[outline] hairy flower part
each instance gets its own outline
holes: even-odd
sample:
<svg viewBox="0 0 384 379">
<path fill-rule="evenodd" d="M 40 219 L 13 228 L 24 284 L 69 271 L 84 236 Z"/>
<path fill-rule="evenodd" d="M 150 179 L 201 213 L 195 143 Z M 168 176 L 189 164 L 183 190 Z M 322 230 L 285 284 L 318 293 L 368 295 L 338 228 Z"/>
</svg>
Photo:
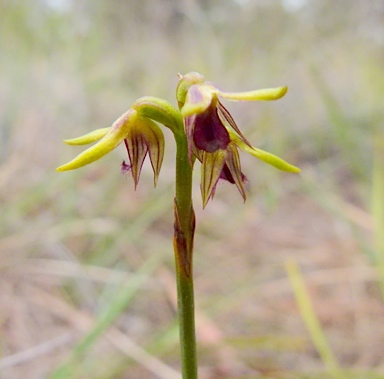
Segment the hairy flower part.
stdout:
<svg viewBox="0 0 384 379">
<path fill-rule="evenodd" d="M 193 72 L 183 76 L 179 74 L 179 83 L 176 94 L 180 110 L 184 120 L 185 131 L 187 136 L 189 159 L 192 165 L 195 156 L 202 163 L 201 176 L 201 190 L 204 207 L 214 195 L 219 179 L 223 179 L 235 184 L 245 202 L 246 194 L 244 184 L 247 180 L 241 169 L 238 147 L 243 150 L 271 165 L 288 172 L 300 172 L 298 168 L 271 154 L 255 148 L 246 140 L 230 114 L 220 101 L 219 97 L 234 101 L 274 100 L 281 98 L 287 91 L 287 87 L 283 87 L 236 93 L 223 92 L 211 83 L 205 81 L 202 75 Z"/>
<path fill-rule="evenodd" d="M 124 160 L 121 165 L 121 172 L 122 174 L 126 174 L 131 171 L 131 165 L 127 164 Z"/>
<path fill-rule="evenodd" d="M 83 145 L 96 142 L 93 146 L 89 148 L 80 154 L 70 162 L 59 167 L 55 170 L 60 171 L 74 170 L 89 164 L 101 158 L 114 149 L 124 141 L 128 154 L 129 164 L 123 163 L 121 170 L 125 173 L 131 172 L 134 180 L 135 188 L 137 187 L 143 163 L 148 153 L 154 174 L 154 185 L 156 185 L 163 159 L 164 151 L 164 136 L 159 126 L 152 120 L 139 114 L 136 109 L 130 109 L 117 120 L 113 124 L 110 128 L 99 129 L 80 137 L 74 139 L 63 141 L 68 144 L 73 145 Z"/>
</svg>

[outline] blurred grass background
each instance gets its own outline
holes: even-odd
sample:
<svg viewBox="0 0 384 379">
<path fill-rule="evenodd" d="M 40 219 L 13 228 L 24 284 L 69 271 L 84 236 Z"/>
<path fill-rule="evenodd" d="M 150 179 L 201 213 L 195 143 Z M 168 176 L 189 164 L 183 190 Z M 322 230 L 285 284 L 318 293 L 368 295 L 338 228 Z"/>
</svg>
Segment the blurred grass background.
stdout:
<svg viewBox="0 0 384 379">
<path fill-rule="evenodd" d="M 284 99 L 271 103 L 225 103 L 249 141 L 303 168 L 300 175 L 282 173 L 249 156 L 242 155 L 243 170 L 250 182 L 250 193 L 245 206 L 235 187 L 220 182 L 215 199 L 202 211 L 199 190 L 199 167 L 196 167 L 194 196 L 197 219 L 195 267 L 200 378 L 384 378 L 384 147 L 383 124 L 384 75 L 384 6 L 381 0 L 257 0 L 145 0 L 141 1 L 61 0 L 0 0 L 0 377 L 5 379 L 24 378 L 178 378 L 178 334 L 175 316 L 175 291 L 172 250 L 174 143 L 166 130 L 166 157 L 156 190 L 150 166 L 146 161 L 136 193 L 131 178 L 120 175 L 120 162 L 126 158 L 123 147 L 94 164 L 73 172 L 55 173 L 54 168 L 75 156 L 82 149 L 64 146 L 61 141 L 110 124 L 141 95 L 161 96 L 173 102 L 178 73 L 197 71 L 227 91 L 234 91 L 288 85 L 289 91 Z"/>
</svg>

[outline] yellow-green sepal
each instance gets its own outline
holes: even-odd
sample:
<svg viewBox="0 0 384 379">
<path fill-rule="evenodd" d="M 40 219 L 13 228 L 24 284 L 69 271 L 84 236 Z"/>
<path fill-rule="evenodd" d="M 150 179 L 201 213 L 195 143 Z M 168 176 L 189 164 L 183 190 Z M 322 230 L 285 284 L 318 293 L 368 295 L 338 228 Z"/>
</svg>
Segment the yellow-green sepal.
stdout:
<svg viewBox="0 0 384 379">
<path fill-rule="evenodd" d="M 84 145 L 92 143 L 97 141 L 101 139 L 107 134 L 111 127 L 106 127 L 108 128 L 103 128 L 95 130 L 84 135 L 80 137 L 75 138 L 66 140 L 63 142 L 69 145 Z"/>
<path fill-rule="evenodd" d="M 301 171 L 299 168 L 288 163 L 282 159 L 270 153 L 265 151 L 248 145 L 240 139 L 236 137 L 236 144 L 244 151 L 265 162 L 266 163 L 271 165 L 283 171 L 297 173 Z"/>
<path fill-rule="evenodd" d="M 132 124 L 137 117 L 137 112 L 134 110 L 130 110 L 124 114 L 114 123 L 105 136 L 94 145 L 80 154 L 71 161 L 57 168 L 56 171 L 64 171 L 73 170 L 89 164 L 101 158 L 107 154 L 120 144 L 125 139 Z"/>
<path fill-rule="evenodd" d="M 265 89 L 243 92 L 224 92 L 217 90 L 217 95 L 231 101 L 246 101 L 275 100 L 279 99 L 284 96 L 287 92 L 288 88 L 285 86 L 283 87 Z"/>
</svg>

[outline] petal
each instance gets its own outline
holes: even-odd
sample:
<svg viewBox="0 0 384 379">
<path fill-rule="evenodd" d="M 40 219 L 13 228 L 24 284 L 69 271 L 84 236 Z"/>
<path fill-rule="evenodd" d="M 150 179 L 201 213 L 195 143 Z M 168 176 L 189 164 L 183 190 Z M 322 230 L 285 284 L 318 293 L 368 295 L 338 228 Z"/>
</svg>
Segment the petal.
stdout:
<svg viewBox="0 0 384 379">
<path fill-rule="evenodd" d="M 124 141 L 127 149 L 130 162 L 131 170 L 134 182 L 135 190 L 138 184 L 143 163 L 145 158 L 148 151 L 147 143 L 142 129 L 146 128 L 144 127 L 140 128 L 136 123 L 133 128 L 130 129 L 128 135 Z M 144 124 L 140 124 L 141 127 Z"/>
<path fill-rule="evenodd" d="M 95 130 L 80 137 L 79 137 L 72 139 L 64 140 L 65 143 L 69 145 L 84 145 L 92 143 L 97 141 L 104 137 L 108 132 L 111 128 L 112 127 L 106 127 L 108 128 L 103 128 Z"/>
<path fill-rule="evenodd" d="M 240 139 L 248 145 L 251 146 L 251 145 L 243 135 L 230 114 L 226 108 L 219 102 L 218 103 L 217 108 L 218 112 L 217 112 L 220 119 L 222 123 L 230 134 L 233 133 L 233 129 L 235 131 Z"/>
<path fill-rule="evenodd" d="M 201 170 L 201 190 L 203 202 L 203 209 L 213 194 L 216 185 L 219 178 L 224 165 L 227 154 L 226 150 L 221 150 L 221 149 L 211 153 L 204 152 Z"/>
<path fill-rule="evenodd" d="M 281 87 L 268 89 L 264 89 L 244 92 L 236 92 L 238 93 L 230 92 L 225 92 L 217 91 L 217 95 L 226 98 L 227 100 L 238 101 L 245 101 L 268 100 L 276 100 L 284 96 L 287 91 L 287 86 Z"/>
<path fill-rule="evenodd" d="M 185 131 L 187 139 L 188 147 L 188 156 L 191 167 L 193 164 L 193 153 L 194 155 L 196 149 L 194 144 L 193 137 L 194 128 L 196 115 L 194 115 L 185 118 L 184 123 Z"/>
<path fill-rule="evenodd" d="M 132 126 L 137 116 L 137 112 L 133 110 L 130 110 L 124 114 L 117 120 L 115 122 L 104 137 L 100 141 L 80 154 L 70 162 L 57 168 L 56 171 L 65 171 L 79 168 L 98 160 L 118 146 L 124 139 Z"/>
<path fill-rule="evenodd" d="M 200 114 L 203 112 L 211 105 L 213 97 L 211 86 L 206 85 L 202 84 L 194 84 L 188 90 L 185 103 L 181 109 L 181 113 L 184 118 L 190 116 L 194 114 Z"/>
<path fill-rule="evenodd" d="M 162 131 L 160 127 L 154 122 L 146 118 L 145 121 L 148 125 L 147 131 L 145 134 L 146 141 L 149 152 L 149 155 L 154 174 L 154 185 L 156 186 L 163 159 L 165 147 L 164 136 Z"/>
<path fill-rule="evenodd" d="M 154 174 L 154 184 L 156 184 L 163 159 L 165 142 L 163 134 L 159 126 L 151 120 L 145 117 L 138 117 L 133 127 L 130 129 L 125 141 L 130 161 L 132 174 L 136 188 L 138 184 L 143 163 L 148 151 L 149 154 Z"/>
<path fill-rule="evenodd" d="M 241 149 L 259 159 L 283 171 L 297 173 L 301 171 L 298 167 L 293 166 L 282 159 L 272 154 L 257 148 L 248 146 L 248 145 L 238 138 L 235 142 Z"/>
<path fill-rule="evenodd" d="M 245 202 L 246 198 L 246 194 L 243 186 L 243 182 L 245 178 L 241 171 L 240 160 L 238 150 L 234 144 L 230 144 L 227 148 L 227 154 L 226 164 L 232 176 L 234 182 Z"/>
</svg>

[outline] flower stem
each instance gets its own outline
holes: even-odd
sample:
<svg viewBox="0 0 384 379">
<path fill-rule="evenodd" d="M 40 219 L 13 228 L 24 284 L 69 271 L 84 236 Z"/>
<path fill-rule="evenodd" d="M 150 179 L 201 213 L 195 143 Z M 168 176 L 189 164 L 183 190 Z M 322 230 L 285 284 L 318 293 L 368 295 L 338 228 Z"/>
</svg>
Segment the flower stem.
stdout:
<svg viewBox="0 0 384 379">
<path fill-rule="evenodd" d="M 182 379 L 196 379 L 197 377 L 196 339 L 195 338 L 194 294 L 193 283 L 192 278 L 186 278 L 181 275 L 177 274 L 178 309 L 179 320 L 180 344 L 182 375 Z"/>
<path fill-rule="evenodd" d="M 176 157 L 176 190 L 174 208 L 175 219 L 174 228 L 174 246 L 176 273 L 179 323 L 182 375 L 182 379 L 197 379 L 196 339 L 195 334 L 194 296 L 193 281 L 193 271 L 192 266 L 194 233 L 195 227 L 195 218 L 192 201 L 192 166 L 188 154 L 188 143 L 184 128 L 182 115 L 168 101 L 153 97 L 142 97 L 135 102 L 132 107 L 143 117 L 148 117 L 168 127 L 174 135 L 177 150 Z"/>
<path fill-rule="evenodd" d="M 197 379 L 197 374 L 196 341 L 195 332 L 194 298 L 193 277 L 193 245 L 195 225 L 195 219 L 192 201 L 192 167 L 188 158 L 188 147 L 186 137 L 184 133 L 174 133 L 177 147 L 176 162 L 176 185 L 175 208 L 174 241 L 178 305 L 178 311 L 180 335 L 180 342 L 182 373 L 182 379 Z"/>
</svg>

